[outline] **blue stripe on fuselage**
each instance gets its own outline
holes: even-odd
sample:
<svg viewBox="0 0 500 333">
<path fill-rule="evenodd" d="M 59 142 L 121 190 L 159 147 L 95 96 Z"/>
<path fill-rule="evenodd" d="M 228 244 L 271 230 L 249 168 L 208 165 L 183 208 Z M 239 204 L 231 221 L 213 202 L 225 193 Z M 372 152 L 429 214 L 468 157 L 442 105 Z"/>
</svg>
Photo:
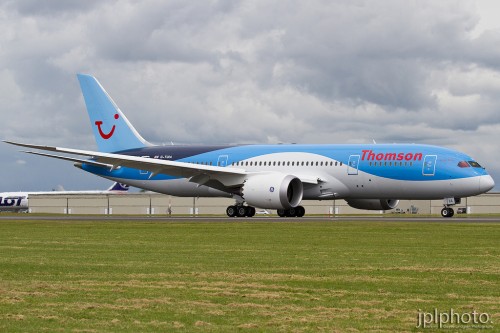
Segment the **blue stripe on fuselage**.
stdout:
<svg viewBox="0 0 500 333">
<path fill-rule="evenodd" d="M 118 152 L 120 154 L 136 156 L 147 156 L 151 158 L 175 161 L 216 165 L 220 156 L 227 156 L 227 165 L 250 159 L 258 159 L 264 161 L 273 154 L 294 153 L 305 153 L 317 155 L 318 159 L 324 158 L 335 161 L 342 162 L 344 168 L 348 167 L 350 158 L 359 156 L 357 167 L 359 171 L 371 175 L 390 179 L 416 181 L 456 179 L 488 174 L 481 168 L 457 168 L 457 163 L 462 160 L 469 161 L 474 160 L 469 156 L 454 150 L 435 146 L 411 144 L 369 145 L 250 145 L 228 146 L 161 146 L 142 148 Z M 103 176 L 131 179 L 147 180 L 151 174 L 134 169 L 124 167 L 113 171 L 103 168 L 87 165 L 83 165 L 84 170 Z M 425 173 L 423 164 L 427 156 L 435 156 L 436 156 L 432 174 Z M 305 167 L 289 167 L 289 172 L 293 174 L 293 169 L 300 169 L 301 173 L 310 171 L 313 175 L 315 166 Z M 164 175 L 156 175 L 152 180 L 164 180 L 177 178 Z M 272 170 L 273 168 L 269 166 L 262 170 Z M 286 155 L 281 158 L 286 159 Z"/>
</svg>

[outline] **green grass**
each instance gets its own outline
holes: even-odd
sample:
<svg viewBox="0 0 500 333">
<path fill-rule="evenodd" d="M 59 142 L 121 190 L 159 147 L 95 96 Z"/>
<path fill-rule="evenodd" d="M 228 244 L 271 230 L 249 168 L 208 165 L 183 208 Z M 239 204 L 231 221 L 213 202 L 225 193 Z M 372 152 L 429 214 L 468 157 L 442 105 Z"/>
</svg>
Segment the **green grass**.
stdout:
<svg viewBox="0 0 500 333">
<path fill-rule="evenodd" d="M 165 223 L 159 222 L 92 222 L 0 221 L 0 332 L 135 332 L 159 331 L 194 332 L 333 331 L 343 332 L 374 331 L 379 332 L 416 331 L 418 309 L 429 312 L 435 309 L 465 313 L 476 311 L 489 314 L 493 321 L 486 332 L 500 331 L 500 224 L 394 222 L 389 223 L 377 222 L 203 222 L 201 217 L 194 222 Z"/>
</svg>

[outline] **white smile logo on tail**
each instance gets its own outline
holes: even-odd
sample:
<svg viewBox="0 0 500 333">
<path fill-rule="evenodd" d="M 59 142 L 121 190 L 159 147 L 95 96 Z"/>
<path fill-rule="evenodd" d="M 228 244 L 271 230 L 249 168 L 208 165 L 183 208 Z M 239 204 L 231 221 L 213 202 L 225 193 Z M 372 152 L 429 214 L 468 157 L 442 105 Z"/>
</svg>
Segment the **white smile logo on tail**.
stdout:
<svg viewBox="0 0 500 333">
<path fill-rule="evenodd" d="M 101 127 L 101 126 L 103 123 L 103 121 L 95 121 L 95 125 L 97 126 L 99 133 L 102 138 L 106 140 L 110 138 L 111 138 L 114 133 L 116 127 L 117 126 L 113 125 L 110 132 L 108 133 L 104 133 Z M 120 115 L 116 114 L 114 115 L 114 119 L 118 119 Z"/>
</svg>

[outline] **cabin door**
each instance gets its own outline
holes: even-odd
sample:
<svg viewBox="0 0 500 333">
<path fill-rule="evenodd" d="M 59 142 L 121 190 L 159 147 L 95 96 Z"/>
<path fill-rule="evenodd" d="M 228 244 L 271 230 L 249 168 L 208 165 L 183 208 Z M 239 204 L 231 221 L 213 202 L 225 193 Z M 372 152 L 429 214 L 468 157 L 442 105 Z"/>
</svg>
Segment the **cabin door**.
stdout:
<svg viewBox="0 0 500 333">
<path fill-rule="evenodd" d="M 435 171 L 436 165 L 437 155 L 426 155 L 424 159 L 423 170 L 423 172 L 422 170 L 424 176 L 433 176 L 435 175 Z"/>
<path fill-rule="evenodd" d="M 358 164 L 359 166 L 360 155 L 350 155 L 348 165 L 348 175 L 358 175 Z"/>
</svg>

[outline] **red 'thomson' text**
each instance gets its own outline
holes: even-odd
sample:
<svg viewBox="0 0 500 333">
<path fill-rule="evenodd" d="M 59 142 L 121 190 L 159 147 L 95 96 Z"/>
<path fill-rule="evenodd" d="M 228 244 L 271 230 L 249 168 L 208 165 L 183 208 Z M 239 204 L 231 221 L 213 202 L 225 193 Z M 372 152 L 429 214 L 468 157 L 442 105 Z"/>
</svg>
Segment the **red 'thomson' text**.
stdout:
<svg viewBox="0 0 500 333">
<path fill-rule="evenodd" d="M 362 150 L 362 155 L 361 160 L 376 161 L 421 161 L 423 156 L 422 153 L 412 153 L 410 152 L 406 153 L 402 152 L 396 153 L 392 152 L 382 153 L 376 153 L 371 150 Z"/>
</svg>

